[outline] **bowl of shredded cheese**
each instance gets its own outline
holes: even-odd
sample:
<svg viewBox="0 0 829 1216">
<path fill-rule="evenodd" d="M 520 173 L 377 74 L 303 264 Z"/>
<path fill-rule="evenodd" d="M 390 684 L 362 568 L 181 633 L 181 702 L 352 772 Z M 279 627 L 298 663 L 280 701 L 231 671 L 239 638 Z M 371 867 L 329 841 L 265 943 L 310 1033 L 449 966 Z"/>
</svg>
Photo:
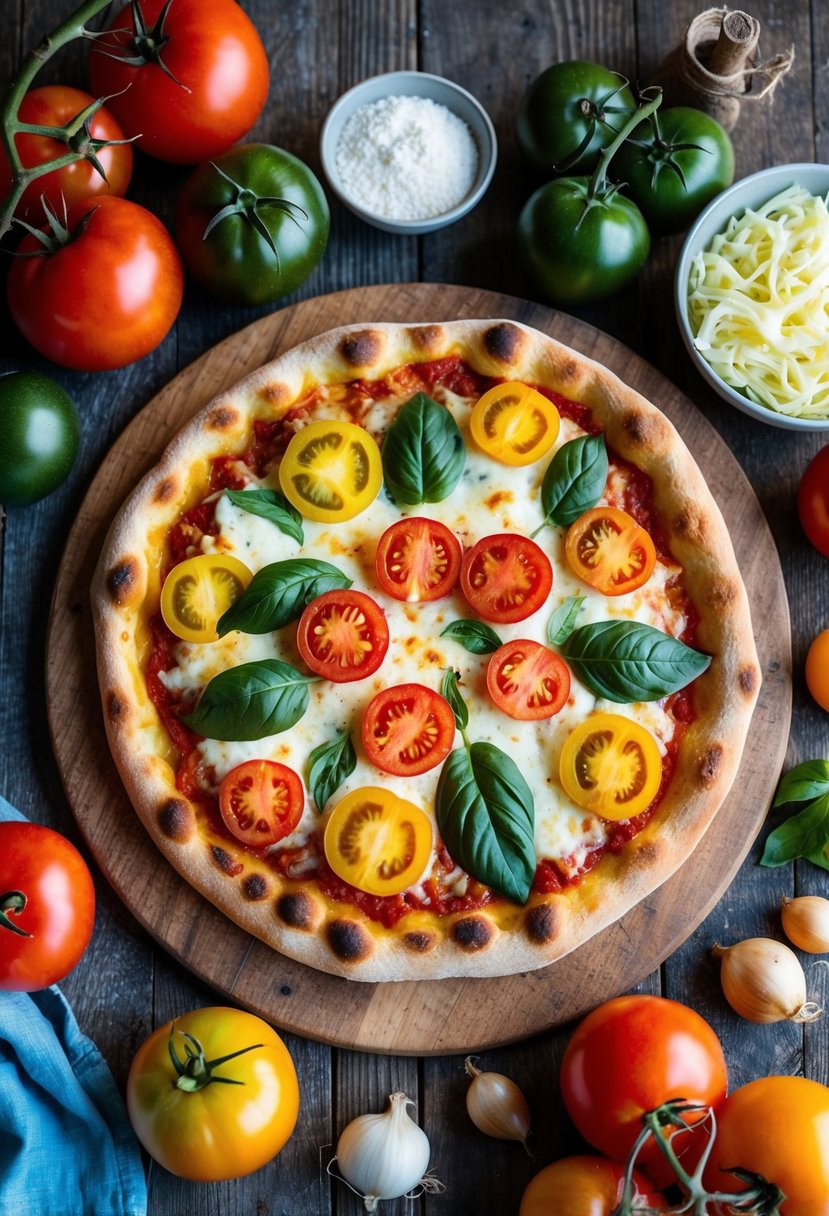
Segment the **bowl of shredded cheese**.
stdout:
<svg viewBox="0 0 829 1216">
<path fill-rule="evenodd" d="M 418 71 L 399 71 L 368 78 L 341 96 L 327 116 L 321 134 L 321 162 L 330 187 L 344 205 L 368 223 L 385 231 L 412 235 L 435 231 L 466 215 L 482 198 L 494 173 L 497 156 L 497 137 L 487 112 L 471 93 L 445 78 Z"/>
<path fill-rule="evenodd" d="M 682 337 L 691 357 L 704 379 L 726 400 L 746 414 L 783 429 L 813 431 L 829 429 L 829 165 L 810 163 L 776 166 L 748 176 L 724 191 L 701 213 L 687 235 L 676 267 L 675 302 Z"/>
</svg>

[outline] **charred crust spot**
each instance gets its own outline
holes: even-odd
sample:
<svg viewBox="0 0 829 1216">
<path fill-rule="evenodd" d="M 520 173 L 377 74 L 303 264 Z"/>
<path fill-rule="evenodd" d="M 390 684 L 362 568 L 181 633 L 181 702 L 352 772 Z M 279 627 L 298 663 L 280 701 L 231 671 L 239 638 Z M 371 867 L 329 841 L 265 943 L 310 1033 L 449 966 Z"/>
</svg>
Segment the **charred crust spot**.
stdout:
<svg viewBox="0 0 829 1216">
<path fill-rule="evenodd" d="M 207 421 L 207 427 L 212 430 L 219 431 L 226 431 L 231 429 L 235 425 L 239 418 L 239 412 L 233 407 L 222 405 L 213 409 L 208 416 Z"/>
<path fill-rule="evenodd" d="M 315 916 L 315 904 L 311 897 L 303 892 L 295 892 L 282 895 L 277 902 L 276 908 L 278 916 L 289 927 L 307 931 L 313 927 Z"/>
<path fill-rule="evenodd" d="M 737 586 L 733 581 L 721 578 L 712 580 L 706 598 L 709 605 L 718 613 L 723 613 L 731 606 L 737 595 Z"/>
<path fill-rule="evenodd" d="M 738 681 L 741 692 L 748 698 L 753 697 L 759 685 L 759 674 L 753 665 L 746 665 L 740 668 L 738 675 Z"/>
<path fill-rule="evenodd" d="M 331 921 L 327 928 L 327 936 L 329 944 L 334 954 L 344 962 L 357 962 L 366 959 L 372 952 L 372 944 L 368 932 L 358 923 L 342 919 Z"/>
<path fill-rule="evenodd" d="M 699 781 L 705 789 L 710 788 L 716 780 L 719 770 L 723 752 L 723 747 L 719 744 L 713 744 L 700 759 L 699 768 Z"/>
<path fill-rule="evenodd" d="M 528 936 L 533 943 L 544 944 L 553 940 L 558 934 L 560 926 L 560 918 L 553 906 L 549 903 L 543 903 L 533 906 L 527 913 L 525 921 L 525 928 Z"/>
<path fill-rule="evenodd" d="M 451 933 L 454 940 L 461 949 L 467 952 L 475 952 L 486 948 L 491 942 L 493 935 L 492 925 L 482 916 L 468 916 L 460 919 L 452 926 Z"/>
<path fill-rule="evenodd" d="M 288 404 L 294 399 L 294 394 L 288 385 L 281 381 L 277 381 L 266 384 L 259 388 L 257 394 L 259 398 L 272 407 L 276 407 Z"/>
<path fill-rule="evenodd" d="M 695 508 L 685 507 L 672 519 L 672 529 L 676 536 L 696 543 L 703 537 L 703 522 L 700 514 Z"/>
<path fill-rule="evenodd" d="M 266 896 L 268 889 L 268 883 L 265 877 L 259 874 L 251 874 L 247 876 L 242 884 L 243 895 L 252 902 L 261 900 Z"/>
<path fill-rule="evenodd" d="M 636 850 L 637 864 L 644 866 L 651 866 L 655 864 L 660 857 L 661 851 L 657 843 L 653 841 L 642 841 Z"/>
<path fill-rule="evenodd" d="M 413 345 L 421 354 L 437 356 L 443 350 L 445 335 L 443 327 L 439 325 L 424 325 L 410 328 L 408 333 Z"/>
<path fill-rule="evenodd" d="M 222 847 L 214 844 L 211 848 L 211 854 L 215 863 L 222 872 L 229 876 L 235 876 L 241 873 L 245 867 L 239 862 L 235 861 L 231 854 Z"/>
<path fill-rule="evenodd" d="M 578 382 L 580 378 L 580 370 L 576 361 L 572 359 L 564 358 L 556 366 L 556 375 L 562 387 Z"/>
<path fill-rule="evenodd" d="M 128 703 L 122 699 L 117 691 L 111 691 L 108 695 L 106 702 L 107 713 L 110 721 L 116 722 L 120 719 L 127 713 Z"/>
<path fill-rule="evenodd" d="M 156 485 L 153 497 L 153 501 L 157 503 L 164 503 L 174 498 L 177 492 L 178 484 L 176 478 L 172 477 L 166 477 Z"/>
<path fill-rule="evenodd" d="M 418 953 L 426 953 L 435 947 L 437 940 L 436 934 L 426 931 L 411 931 L 404 934 L 402 939 L 405 945 L 412 951 Z"/>
<path fill-rule="evenodd" d="M 195 828 L 195 821 L 191 809 L 182 799 L 170 798 L 160 808 L 157 815 L 158 826 L 165 836 L 176 842 L 184 842 L 191 837 Z"/>
<path fill-rule="evenodd" d="M 138 581 L 138 573 L 137 562 L 135 558 L 129 557 L 120 562 L 109 571 L 106 580 L 106 587 L 112 601 L 117 607 L 127 603 Z"/>
<path fill-rule="evenodd" d="M 362 368 L 371 366 L 379 360 L 383 347 L 383 337 L 379 331 L 366 329 L 345 336 L 340 343 L 340 352 L 346 363 L 355 368 Z"/>
<path fill-rule="evenodd" d="M 622 423 L 623 429 L 635 447 L 643 447 L 648 450 L 658 450 L 663 447 L 665 432 L 665 423 L 660 415 L 637 410 L 629 413 L 625 416 Z"/>
<path fill-rule="evenodd" d="M 516 326 L 508 322 L 502 322 L 489 328 L 484 335 L 483 340 L 486 351 L 496 361 L 506 365 L 510 365 L 518 362 L 528 340 L 527 334 Z"/>
</svg>

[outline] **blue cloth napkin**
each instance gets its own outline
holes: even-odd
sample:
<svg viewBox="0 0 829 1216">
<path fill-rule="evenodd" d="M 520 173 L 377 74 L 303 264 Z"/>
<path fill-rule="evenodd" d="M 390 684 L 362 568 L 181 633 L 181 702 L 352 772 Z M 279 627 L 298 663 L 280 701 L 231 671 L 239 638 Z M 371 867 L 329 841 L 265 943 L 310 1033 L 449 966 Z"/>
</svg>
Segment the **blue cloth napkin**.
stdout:
<svg viewBox="0 0 829 1216">
<path fill-rule="evenodd" d="M 97 1048 L 81 1031 L 68 1004 L 56 985 L 33 994 L 0 992 L 0 1214 L 30 1213 L 34 1216 L 146 1216 L 147 1192 L 140 1151 L 123 1103 L 107 1065 Z M 0 821 L 25 818 L 0 796 Z"/>
</svg>

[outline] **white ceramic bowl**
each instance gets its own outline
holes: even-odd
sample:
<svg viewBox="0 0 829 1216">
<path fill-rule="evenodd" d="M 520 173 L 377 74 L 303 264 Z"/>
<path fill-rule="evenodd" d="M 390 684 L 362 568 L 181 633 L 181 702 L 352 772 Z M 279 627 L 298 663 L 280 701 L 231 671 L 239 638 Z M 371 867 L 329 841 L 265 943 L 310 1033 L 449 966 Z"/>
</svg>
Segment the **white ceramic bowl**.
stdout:
<svg viewBox="0 0 829 1216">
<path fill-rule="evenodd" d="M 366 222 L 384 231 L 401 234 L 417 235 L 434 231 L 456 221 L 475 207 L 489 186 L 497 161 L 497 141 L 492 123 L 485 109 L 467 90 L 443 77 L 417 71 L 399 71 L 371 77 L 354 86 L 339 98 L 327 116 L 321 132 L 321 156 L 322 166 L 330 186 L 342 203 Z M 414 96 L 426 98 L 446 107 L 467 124 L 477 145 L 478 161 L 475 179 L 469 192 L 455 207 L 436 216 L 422 219 L 398 220 L 369 212 L 343 190 L 336 164 L 336 150 L 344 124 L 357 110 L 370 103 L 392 96 Z"/>
<path fill-rule="evenodd" d="M 748 208 L 756 208 L 792 184 L 801 185 L 812 194 L 825 196 L 829 190 L 829 165 L 812 163 L 779 165 L 760 171 L 737 182 L 717 196 L 699 215 L 686 236 L 676 268 L 674 293 L 677 318 L 684 343 L 693 362 L 702 376 L 721 397 L 744 413 L 767 424 L 783 429 L 808 432 L 829 431 L 829 421 L 788 416 L 756 403 L 724 382 L 695 348 L 688 317 L 687 292 L 691 264 L 695 255 L 708 247 L 715 235 L 721 232 L 732 215 L 740 215 Z"/>
</svg>

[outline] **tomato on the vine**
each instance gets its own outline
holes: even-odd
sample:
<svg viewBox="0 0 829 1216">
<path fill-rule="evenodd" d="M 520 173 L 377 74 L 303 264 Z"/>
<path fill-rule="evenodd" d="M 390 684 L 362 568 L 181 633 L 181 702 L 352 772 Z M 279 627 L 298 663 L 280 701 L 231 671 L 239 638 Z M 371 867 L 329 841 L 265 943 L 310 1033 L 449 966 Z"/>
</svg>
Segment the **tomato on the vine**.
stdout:
<svg viewBox="0 0 829 1216">
<path fill-rule="evenodd" d="M 326 859 L 336 875 L 351 885 L 368 894 L 380 897 L 399 894 L 422 878 L 431 856 L 433 845 L 432 821 L 420 807 L 382 787 L 361 787 L 346 795 L 334 808 L 326 825 L 323 842 Z"/>
<path fill-rule="evenodd" d="M 100 105 L 73 137 L 73 147 L 81 151 L 86 144 L 100 168 L 85 158 L 38 176 L 26 187 L 15 210 L 14 216 L 39 225 L 44 219 L 41 197 L 60 216 L 63 209 L 82 199 L 106 194 L 125 196 L 132 175 L 133 153 L 131 145 L 124 141 L 124 131 L 106 107 Z M 81 90 L 66 85 L 46 85 L 26 92 L 16 115 L 21 123 L 50 127 L 65 127 L 95 104 L 96 99 Z M 69 143 L 47 136 L 20 131 L 14 139 L 24 168 L 34 168 L 65 155 Z M 0 199 L 8 194 L 12 186 L 12 172 L 5 149 L 0 146 Z M 107 140 L 107 147 L 95 149 L 92 141 Z"/>
<path fill-rule="evenodd" d="M 12 821 L 0 823 L 0 991 L 35 991 L 60 981 L 75 967 L 89 944 L 93 929 L 95 906 L 94 884 L 87 865 L 74 845 L 58 832 L 41 825 Z"/>
<path fill-rule="evenodd" d="M 542 606 L 549 595 L 553 582 L 552 566 L 546 555 L 533 540 L 518 534 L 504 533 L 483 537 L 463 557 L 460 580 L 463 594 L 475 612 L 486 620 L 498 623 L 514 623 L 525 620 Z"/>
<path fill-rule="evenodd" d="M 230 832 L 245 844 L 255 847 L 267 847 L 289 835 L 298 826 L 304 808 L 305 794 L 301 780 L 297 773 L 286 765 L 271 760 L 253 759 L 238 765 L 226 774 L 219 787 L 219 806 L 223 821 Z"/>
<path fill-rule="evenodd" d="M 303 660 L 315 674 L 338 683 L 360 680 L 374 673 L 381 666 L 389 646 L 389 632 L 385 614 L 378 604 L 367 594 L 351 589 L 328 591 L 311 601 L 301 615 L 297 631 L 297 644 Z"/>
<path fill-rule="evenodd" d="M 829 444 L 819 450 L 810 462 L 802 476 L 797 497 L 797 508 L 802 528 L 812 545 L 824 556 L 829 558 Z"/>
<path fill-rule="evenodd" d="M 70 394 L 54 381 L 38 372 L 11 372 L 0 377 L 0 414 L 3 420 L 3 442 L 0 446 L 0 502 L 7 506 L 27 505 L 47 496 L 63 482 L 72 468 L 79 447 L 80 429 L 77 412 Z"/>
<path fill-rule="evenodd" d="M 176 248 L 161 221 L 143 207 L 120 197 L 106 195 L 76 202 L 68 211 L 66 228 L 60 225 L 45 234 L 45 242 L 27 233 L 19 247 L 14 258 L 8 275 L 7 292 L 11 316 L 27 340 L 44 356 L 61 365 L 84 371 L 116 369 L 143 357 L 159 345 L 177 318 L 183 295 L 183 271 Z"/>
<path fill-rule="evenodd" d="M 362 715 L 361 730 L 363 744 L 370 761 L 385 772 L 401 776 L 412 776 L 427 772 L 442 762 L 451 750 L 455 735 L 455 719 L 451 707 L 441 695 L 424 685 L 411 683 L 383 689 L 372 698 Z"/>
<path fill-rule="evenodd" d="M 396 599 L 411 602 L 429 602 L 442 598 L 454 589 L 460 572 L 462 552 L 460 543 L 448 527 L 439 521 L 423 517 L 406 517 L 396 522 L 384 531 L 378 542 L 375 558 L 375 570 L 381 589 Z"/>
<path fill-rule="evenodd" d="M 246 134 L 254 124 L 266 100 L 269 81 L 268 57 L 258 32 L 236 0 L 138 0 L 114 13 L 104 36 L 96 38 L 89 58 L 89 77 L 94 92 L 109 99 L 108 104 L 129 136 L 137 136 L 137 147 L 154 156 L 173 163 L 196 164 L 222 153 Z"/>
<path fill-rule="evenodd" d="M 569 695 L 571 682 L 569 669 L 560 656 L 540 643 L 527 639 L 515 639 L 503 645 L 490 656 L 486 677 L 487 689 L 494 704 L 511 718 L 518 720 L 542 720 L 552 717 L 562 709 Z"/>
<path fill-rule="evenodd" d="M 582 1154 L 558 1160 L 543 1169 L 531 1179 L 522 1197 L 518 1216 L 611 1216 L 617 1207 L 623 1192 L 625 1168 L 622 1164 L 597 1156 Z M 664 1200 L 638 1171 L 634 1170 L 632 1177 L 634 1206 L 664 1211 L 667 1205 Z"/>
<path fill-rule="evenodd" d="M 215 1182 L 244 1176 L 266 1164 L 280 1151 L 295 1129 L 299 1106 L 299 1091 L 295 1068 L 284 1042 L 265 1021 L 242 1010 L 209 1006 L 186 1014 L 158 1028 L 144 1041 L 133 1060 L 127 1082 L 127 1105 L 132 1126 L 147 1152 L 170 1172 L 193 1181 Z"/>
</svg>

